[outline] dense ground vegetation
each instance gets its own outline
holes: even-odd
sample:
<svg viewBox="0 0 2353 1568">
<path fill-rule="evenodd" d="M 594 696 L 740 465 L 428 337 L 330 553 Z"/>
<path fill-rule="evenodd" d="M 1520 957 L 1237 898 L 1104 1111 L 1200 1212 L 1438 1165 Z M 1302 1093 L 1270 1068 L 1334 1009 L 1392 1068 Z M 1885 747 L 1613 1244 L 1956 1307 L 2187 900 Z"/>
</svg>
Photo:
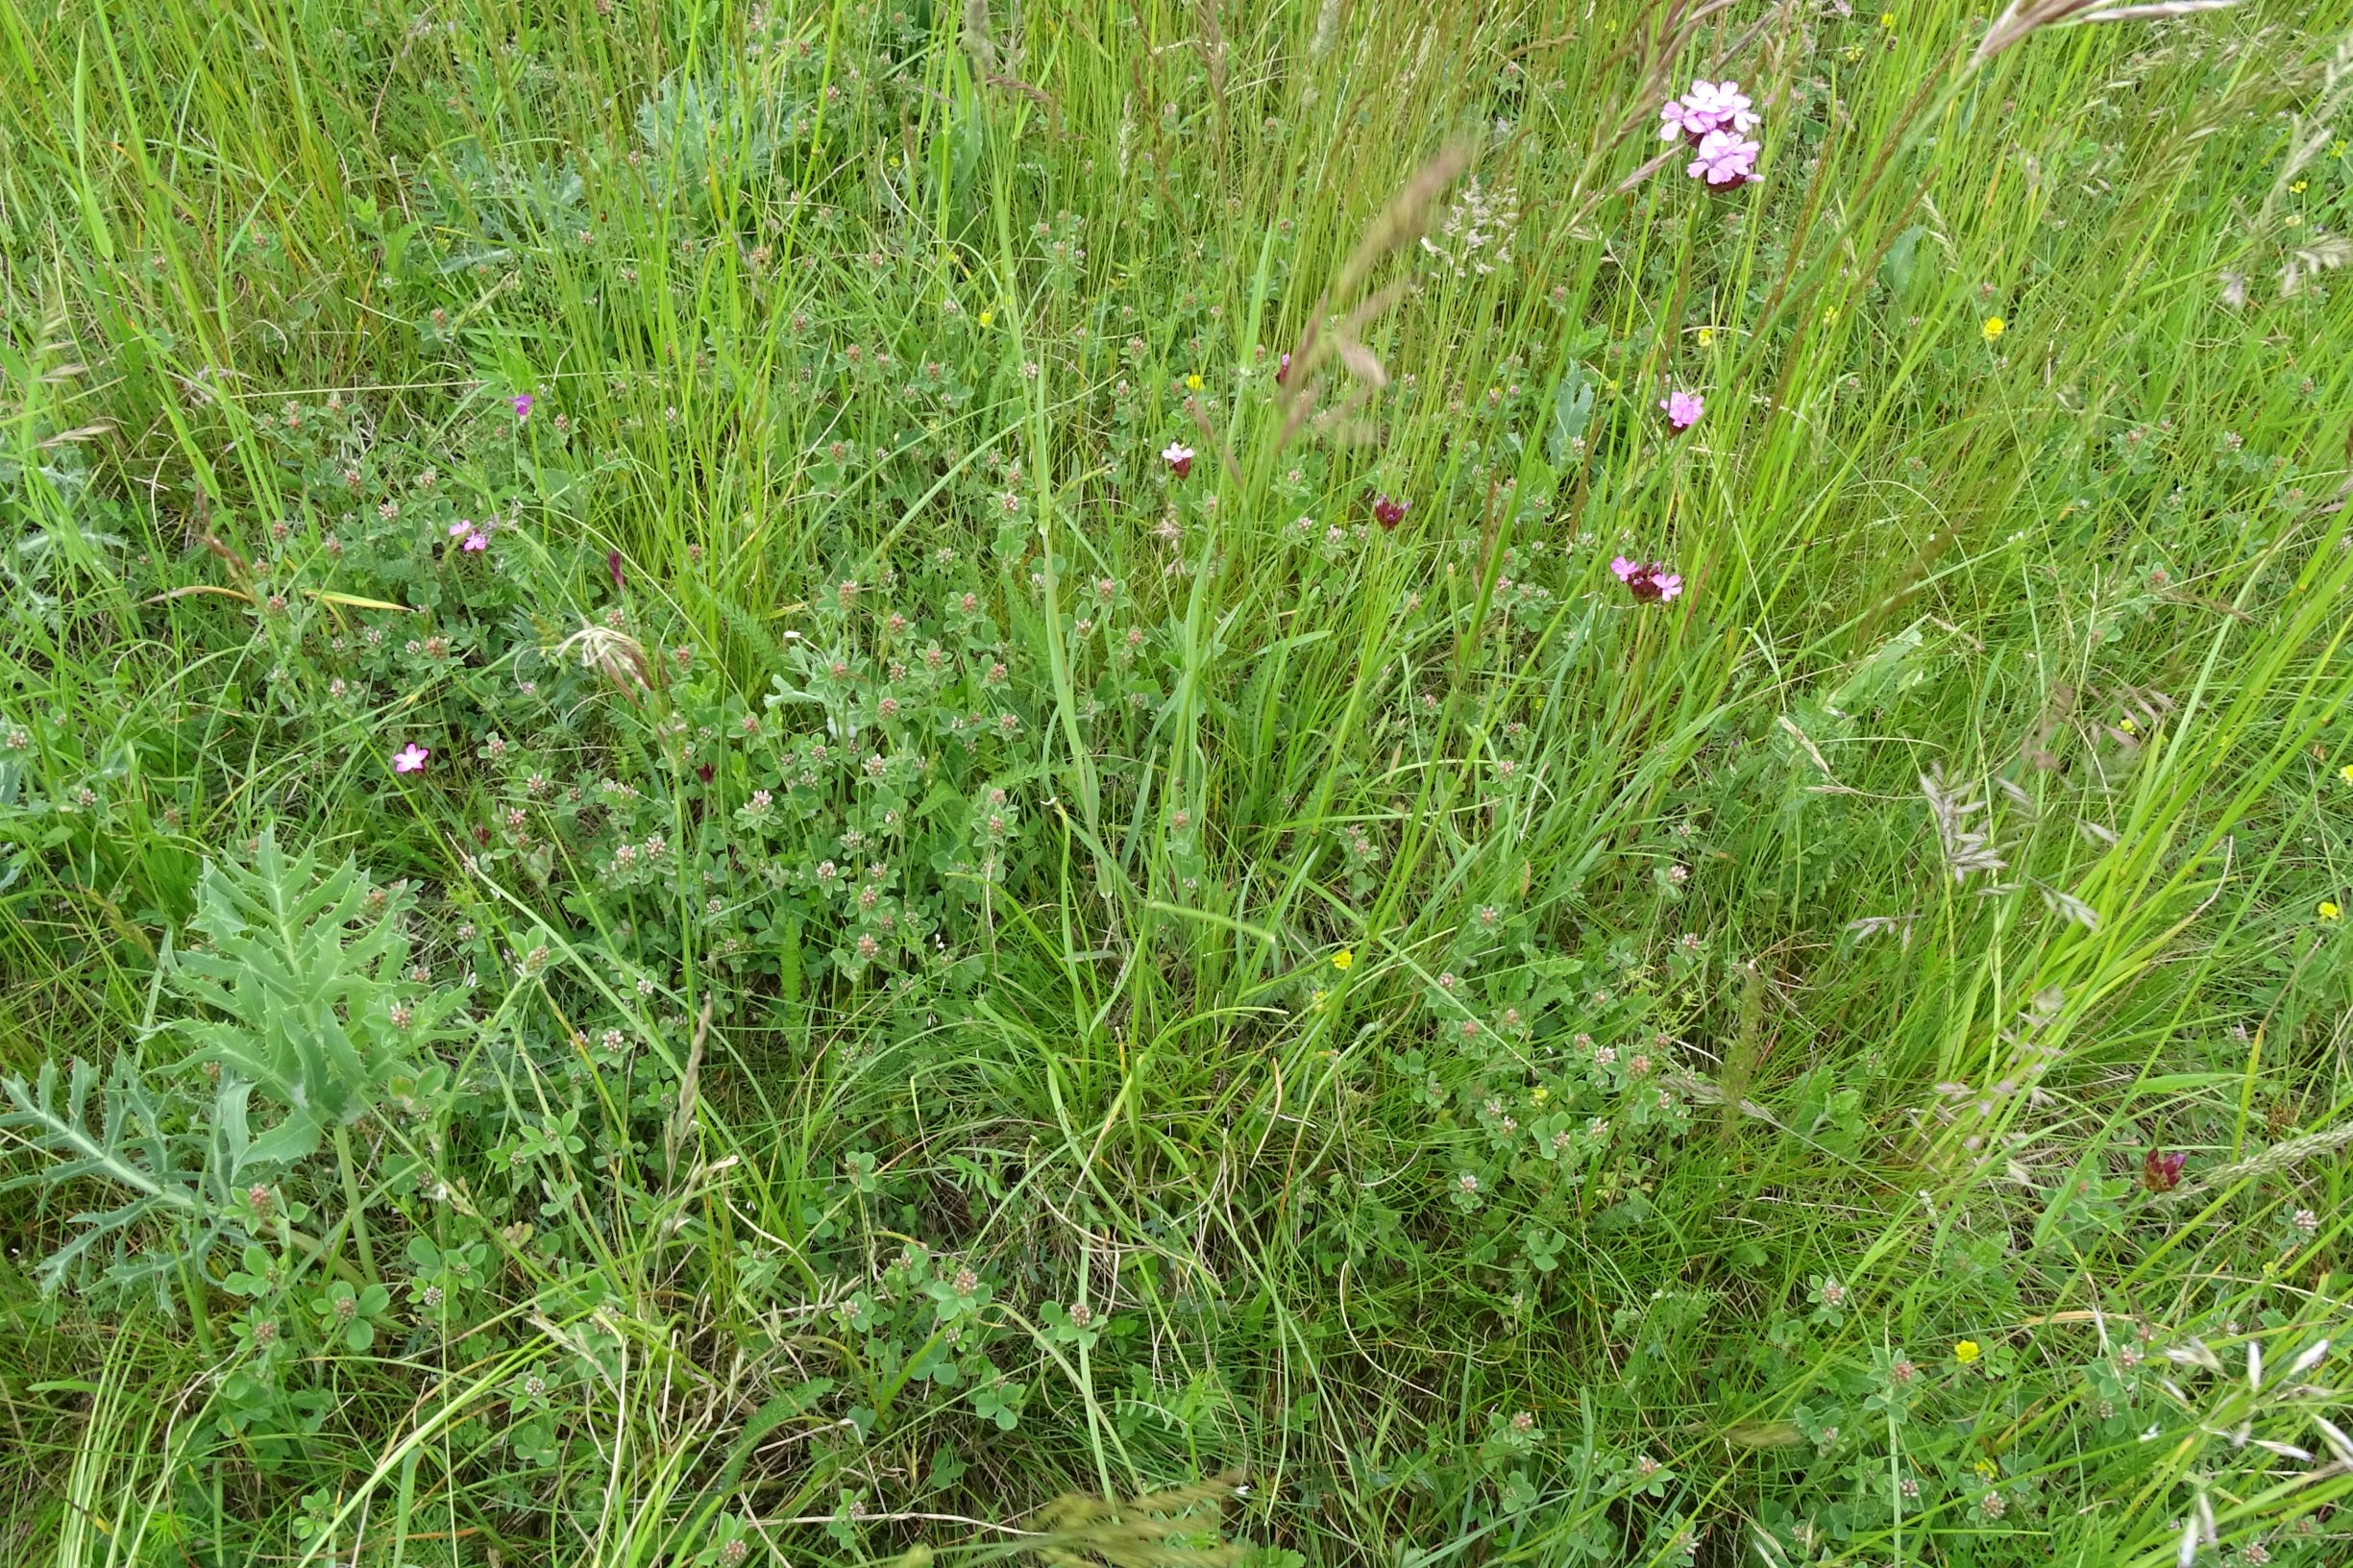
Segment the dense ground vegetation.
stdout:
<svg viewBox="0 0 2353 1568">
<path fill-rule="evenodd" d="M 1017 1556 L 1114 1563 L 2324 1563 L 2344 1560 L 2347 1156 L 2353 1126 L 2353 561 L 2350 13 L 2271 6 L 2044 28 L 1941 0 L 1569 6 L 664 0 L 0 0 L 0 1494 L 9 1559 L 74 1564 L 833 1564 Z"/>
</svg>

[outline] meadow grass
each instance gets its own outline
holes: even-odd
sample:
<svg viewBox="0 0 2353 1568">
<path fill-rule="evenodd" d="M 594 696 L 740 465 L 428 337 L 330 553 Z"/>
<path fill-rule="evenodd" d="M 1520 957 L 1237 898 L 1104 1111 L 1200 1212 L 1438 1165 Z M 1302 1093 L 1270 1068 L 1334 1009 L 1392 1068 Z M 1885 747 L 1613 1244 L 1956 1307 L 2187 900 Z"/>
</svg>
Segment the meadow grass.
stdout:
<svg viewBox="0 0 2353 1568">
<path fill-rule="evenodd" d="M 2325 1563 L 2342 1559 L 2353 964 L 2349 367 L 2353 11 L 2263 6 L 2067 26 L 1953 5 L 1004 4 L 2 0 L 0 910 L 6 1552 L 12 1561 L 103 1564 L 1337 1563 Z M 1728 76 L 1753 99 L 1756 181 L 1711 188 L 1657 133 L 1662 99 Z"/>
</svg>

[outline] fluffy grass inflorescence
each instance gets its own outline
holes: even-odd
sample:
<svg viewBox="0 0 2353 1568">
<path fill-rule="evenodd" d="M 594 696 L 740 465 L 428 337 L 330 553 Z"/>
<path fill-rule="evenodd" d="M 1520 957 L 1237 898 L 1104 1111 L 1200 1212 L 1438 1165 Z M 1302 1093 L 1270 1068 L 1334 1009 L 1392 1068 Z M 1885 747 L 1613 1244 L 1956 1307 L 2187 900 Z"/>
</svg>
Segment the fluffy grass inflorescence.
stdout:
<svg viewBox="0 0 2353 1568">
<path fill-rule="evenodd" d="M 2341 13 L 2176 5 L 1491 7 L 499 4 L 70 2 L 2 13 L 0 449 L 0 1079 L 7 1551 L 63 1564 L 1243 1563 L 2330 1563 L 2345 1556 L 2344 1262 L 2353 1032 L 2353 556 L 2345 432 L 2353 69 Z"/>
</svg>

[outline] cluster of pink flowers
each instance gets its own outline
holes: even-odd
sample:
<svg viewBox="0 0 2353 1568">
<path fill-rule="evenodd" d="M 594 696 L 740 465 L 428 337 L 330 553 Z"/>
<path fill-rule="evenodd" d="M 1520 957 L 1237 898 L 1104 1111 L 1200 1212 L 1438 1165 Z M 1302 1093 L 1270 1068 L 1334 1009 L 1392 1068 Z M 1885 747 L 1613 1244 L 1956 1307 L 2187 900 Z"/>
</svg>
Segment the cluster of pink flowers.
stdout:
<svg viewBox="0 0 2353 1568">
<path fill-rule="evenodd" d="M 1372 503 L 1372 509 L 1376 520 L 1385 530 L 1393 530 L 1403 520 L 1409 509 L 1409 502 L 1394 499 L 1383 492 L 1375 497 Z"/>
<path fill-rule="evenodd" d="M 1173 440 L 1162 454 L 1175 478 L 1182 479 L 1189 476 L 1195 456 L 1194 450 Z"/>
<path fill-rule="evenodd" d="M 1621 555 L 1612 560 L 1611 570 L 1638 602 L 1669 602 L 1680 595 L 1684 580 L 1665 563 L 1636 562 Z"/>
<path fill-rule="evenodd" d="M 449 526 L 448 534 L 453 539 L 462 539 L 460 549 L 467 552 L 485 552 L 489 547 L 489 537 L 484 529 L 466 520 L 460 520 Z"/>
<path fill-rule="evenodd" d="M 1703 400 L 1699 394 L 1676 391 L 1660 401 L 1658 406 L 1665 411 L 1672 429 L 1679 433 L 1700 420 L 1703 411 Z"/>
<path fill-rule="evenodd" d="M 1695 80 L 1686 95 L 1669 100 L 1660 110 L 1660 140 L 1687 140 L 1696 151 L 1687 173 L 1719 188 L 1755 181 L 1754 161 L 1761 145 L 1743 134 L 1759 124 L 1751 97 L 1739 91 L 1737 82 Z"/>
</svg>

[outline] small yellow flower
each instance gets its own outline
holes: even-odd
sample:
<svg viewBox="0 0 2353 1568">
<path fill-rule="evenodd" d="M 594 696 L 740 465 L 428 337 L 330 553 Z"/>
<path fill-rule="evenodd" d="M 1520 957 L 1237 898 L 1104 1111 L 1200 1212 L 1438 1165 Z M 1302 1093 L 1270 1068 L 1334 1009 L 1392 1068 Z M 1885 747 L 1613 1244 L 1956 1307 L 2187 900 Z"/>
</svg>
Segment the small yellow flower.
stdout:
<svg viewBox="0 0 2353 1568">
<path fill-rule="evenodd" d="M 2006 321 L 1997 314 L 1986 318 L 1981 325 L 1981 336 L 1990 344 L 1999 338 L 2006 330 Z"/>
<path fill-rule="evenodd" d="M 1974 1463 L 1973 1470 L 1982 1479 L 1991 1480 L 1998 1475 L 1998 1466 L 1989 1458 L 1980 1458 Z"/>
<path fill-rule="evenodd" d="M 1715 334 L 1712 327 L 1703 326 L 1697 330 L 1696 340 L 1698 347 L 1704 349 L 1712 346 Z"/>
<path fill-rule="evenodd" d="M 2301 227 L 2304 222 L 2304 214 L 2292 212 L 2286 215 L 2283 220 L 2284 226 L 2292 229 Z"/>
<path fill-rule="evenodd" d="M 2340 774 L 2342 779 L 2349 784 L 2353 784 L 2353 763 L 2349 763 L 2340 769 Z"/>
<path fill-rule="evenodd" d="M 1826 306 L 1822 315 L 1822 322 L 1826 325 L 1834 324 L 1838 318 L 1838 312 L 1836 306 Z"/>
<path fill-rule="evenodd" d="M 2332 900 L 2323 900 L 2318 905 L 2316 911 L 2318 918 L 2325 921 L 2333 921 L 2340 919 L 2342 912 L 2339 904 Z"/>
<path fill-rule="evenodd" d="M 1202 391 L 1204 384 L 1203 378 L 1197 373 L 1188 374 L 1185 380 L 1185 385 L 1189 391 L 1197 392 Z"/>
<path fill-rule="evenodd" d="M 1892 12 L 1886 12 L 1881 13 L 1879 21 L 1882 28 L 1893 28 L 1897 18 Z"/>
<path fill-rule="evenodd" d="M 1955 1343 L 1953 1347 L 1953 1355 L 1956 1361 L 1963 1365 L 1970 1365 L 1978 1361 L 1982 1353 L 1980 1345 L 1973 1340 L 1964 1339 Z"/>
<path fill-rule="evenodd" d="M 1532 1090 L 1531 1094 L 1532 1101 L 1539 1107 L 1550 1098 L 1550 1090 L 1543 1086 L 1536 1086 Z"/>
<path fill-rule="evenodd" d="M 2297 180 L 2291 184 L 2291 193 L 2301 194 L 2307 190 L 2309 184 L 2308 180 Z"/>
<path fill-rule="evenodd" d="M 2128 715 L 2120 720 L 2119 727 L 2127 734 L 2137 733 L 2137 724 L 2134 719 Z"/>
<path fill-rule="evenodd" d="M 1324 1008 L 1328 992 L 1322 989 L 1318 988 L 1312 992 L 1311 1002 L 1311 1012 L 1320 1013 Z"/>
<path fill-rule="evenodd" d="M 1354 960 L 1352 949 L 1344 947 L 1333 955 L 1331 962 L 1336 969 L 1345 971 L 1352 967 Z"/>
<path fill-rule="evenodd" d="M 993 321 L 993 309 L 983 309 L 978 315 L 979 324 L 984 328 L 992 326 Z"/>
</svg>

